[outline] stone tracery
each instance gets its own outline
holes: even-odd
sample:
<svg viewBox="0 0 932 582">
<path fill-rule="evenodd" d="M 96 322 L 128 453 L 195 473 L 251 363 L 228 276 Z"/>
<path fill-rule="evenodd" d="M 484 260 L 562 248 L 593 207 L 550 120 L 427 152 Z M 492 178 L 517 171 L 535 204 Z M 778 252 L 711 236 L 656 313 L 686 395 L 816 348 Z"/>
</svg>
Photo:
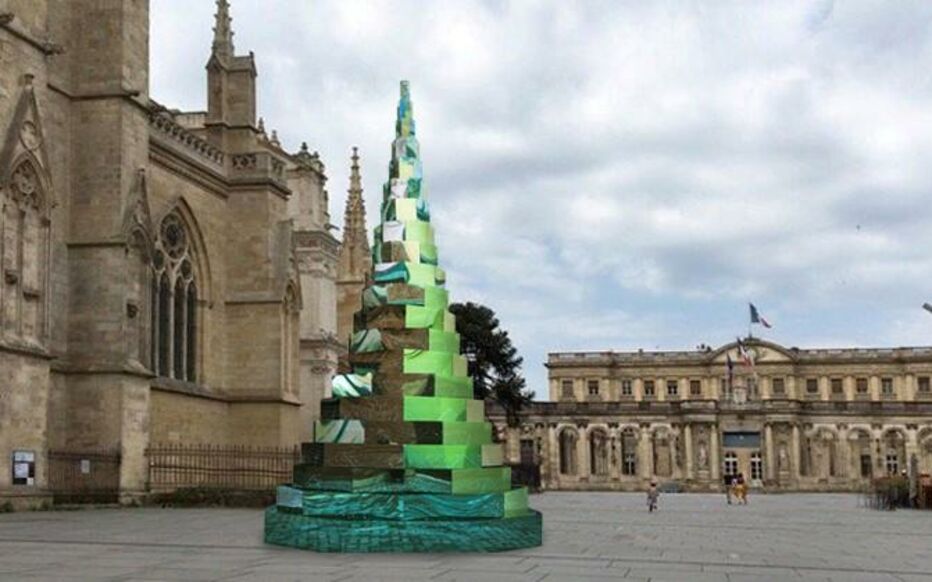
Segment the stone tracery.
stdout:
<svg viewBox="0 0 932 582">
<path fill-rule="evenodd" d="M 194 267 L 197 263 L 195 253 L 187 227 L 176 210 L 162 219 L 154 245 L 152 265 L 152 345 L 155 352 L 152 359 L 153 370 L 157 375 L 190 382 L 199 381 L 198 358 L 199 354 L 198 343 L 198 278 Z"/>
<path fill-rule="evenodd" d="M 45 292 L 48 263 L 45 259 L 49 247 L 50 223 L 47 213 L 45 182 L 31 155 L 27 154 L 14 164 L 8 178 L 6 191 L 0 200 L 0 263 L 3 276 L 0 294 L 0 319 L 4 333 L 9 337 L 34 347 L 43 346 L 46 336 L 45 314 L 47 297 Z"/>
</svg>

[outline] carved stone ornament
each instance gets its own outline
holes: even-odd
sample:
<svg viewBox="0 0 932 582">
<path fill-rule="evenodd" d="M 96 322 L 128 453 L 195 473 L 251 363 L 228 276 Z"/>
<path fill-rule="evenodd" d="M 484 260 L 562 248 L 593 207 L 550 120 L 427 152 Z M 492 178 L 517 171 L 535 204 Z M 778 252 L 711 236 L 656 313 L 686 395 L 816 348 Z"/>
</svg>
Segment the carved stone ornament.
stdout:
<svg viewBox="0 0 932 582">
<path fill-rule="evenodd" d="M 39 186 L 38 177 L 32 164 L 28 163 L 23 163 L 18 166 L 11 176 L 11 190 L 15 201 L 21 205 L 27 205 L 37 209 L 39 205 Z"/>
<path fill-rule="evenodd" d="M 184 255 L 187 248 L 187 240 L 184 228 L 177 216 L 170 214 L 163 221 L 161 231 L 161 237 L 163 245 L 169 256 L 176 259 Z"/>
<path fill-rule="evenodd" d="M 37 127 L 33 122 L 27 120 L 22 125 L 20 129 L 20 139 L 22 144 L 28 151 L 33 152 L 41 145 L 41 137 Z"/>
</svg>

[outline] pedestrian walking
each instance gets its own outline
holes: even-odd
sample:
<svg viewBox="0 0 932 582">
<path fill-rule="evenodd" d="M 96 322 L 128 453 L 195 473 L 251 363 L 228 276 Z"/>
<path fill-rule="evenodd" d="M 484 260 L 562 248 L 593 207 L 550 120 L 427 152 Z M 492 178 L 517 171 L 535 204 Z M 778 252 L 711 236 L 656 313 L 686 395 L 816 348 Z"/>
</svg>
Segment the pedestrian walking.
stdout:
<svg viewBox="0 0 932 582">
<path fill-rule="evenodd" d="M 738 502 L 744 505 L 748 504 L 747 503 L 747 484 L 742 472 L 738 474 L 735 480 L 735 496 Z"/>
<path fill-rule="evenodd" d="M 657 483 L 655 480 L 651 480 L 647 494 L 647 503 L 649 512 L 654 512 L 657 508 L 658 501 L 659 495 L 659 491 L 657 487 Z"/>
<path fill-rule="evenodd" d="M 726 495 L 727 502 L 729 505 L 732 504 L 732 497 L 734 484 L 733 483 L 733 476 L 727 473 L 724 477 L 724 487 Z"/>
</svg>

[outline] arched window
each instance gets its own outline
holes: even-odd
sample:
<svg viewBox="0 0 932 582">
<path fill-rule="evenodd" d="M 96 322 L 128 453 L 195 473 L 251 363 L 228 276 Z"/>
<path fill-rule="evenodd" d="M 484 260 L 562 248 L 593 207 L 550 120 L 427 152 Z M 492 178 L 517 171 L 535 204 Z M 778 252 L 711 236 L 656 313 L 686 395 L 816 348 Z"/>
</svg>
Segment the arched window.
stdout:
<svg viewBox="0 0 932 582">
<path fill-rule="evenodd" d="M 592 475 L 601 476 L 608 475 L 609 471 L 609 461 L 608 438 L 605 432 L 601 430 L 592 430 L 589 435 L 590 471 Z"/>
<path fill-rule="evenodd" d="M 198 301 L 194 251 L 189 234 L 178 213 L 171 213 L 162 220 L 156 241 L 152 264 L 158 284 L 153 287 L 152 345 L 157 347 L 154 372 L 160 376 L 193 382 L 198 380 Z"/>
<path fill-rule="evenodd" d="M 564 429 L 560 434 L 559 440 L 560 454 L 560 473 L 566 475 L 573 475 L 577 473 L 576 460 L 577 438 L 576 432 L 571 429 Z"/>
<path fill-rule="evenodd" d="M 46 315 L 46 290 L 49 244 L 49 224 L 46 195 L 43 185 L 45 183 L 31 158 L 27 157 L 22 161 L 14 165 L 5 190 L 0 198 L 0 283 L 0 326 L 7 335 L 37 347 L 44 344 L 47 336 Z"/>
</svg>

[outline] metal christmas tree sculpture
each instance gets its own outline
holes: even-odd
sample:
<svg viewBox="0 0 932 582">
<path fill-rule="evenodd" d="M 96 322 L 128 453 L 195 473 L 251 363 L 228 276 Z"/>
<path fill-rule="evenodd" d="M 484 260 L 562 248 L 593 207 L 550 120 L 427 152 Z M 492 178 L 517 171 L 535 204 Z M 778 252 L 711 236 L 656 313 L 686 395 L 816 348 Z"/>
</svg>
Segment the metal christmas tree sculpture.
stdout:
<svg viewBox="0 0 932 582">
<path fill-rule="evenodd" d="M 485 419 L 483 401 L 475 399 L 448 300 L 422 184 L 422 171 L 407 81 L 402 83 L 388 181 L 384 187 L 380 225 L 374 229 L 373 268 L 357 317 L 348 355 L 352 371 L 333 378 L 332 398 L 322 402 L 322 419 L 316 423 L 314 441 L 303 446 L 303 462 L 295 467 L 293 484 L 279 488 L 277 503 L 266 512 L 265 539 L 270 543 L 324 551 L 367 552 L 499 551 L 541 545 L 542 515 L 528 507 L 528 493 L 525 487 L 512 487 L 509 467 L 503 465 L 502 446 L 492 442 L 492 425 Z"/>
</svg>

